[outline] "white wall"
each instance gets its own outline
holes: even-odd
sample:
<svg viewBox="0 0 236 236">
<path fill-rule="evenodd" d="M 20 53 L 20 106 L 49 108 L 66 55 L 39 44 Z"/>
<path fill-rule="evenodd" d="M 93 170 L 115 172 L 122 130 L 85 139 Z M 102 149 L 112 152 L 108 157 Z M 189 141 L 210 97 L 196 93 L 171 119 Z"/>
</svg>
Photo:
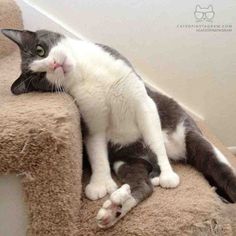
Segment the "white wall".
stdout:
<svg viewBox="0 0 236 236">
<path fill-rule="evenodd" d="M 135 0 L 62 0 L 26 0 L 38 8 L 73 33 L 80 34 L 95 41 L 113 46 L 127 56 L 138 69 L 148 76 L 153 83 L 203 117 L 218 137 L 228 146 L 236 146 L 236 13 L 236 0 L 221 0 L 197 1 L 193 0 L 171 1 L 151 0 L 147 1 Z M 215 13 L 214 24 L 232 24 L 234 28 L 232 32 L 202 33 L 192 30 L 176 28 L 178 24 L 195 24 L 193 13 L 197 3 L 204 7 L 212 3 Z M 25 19 L 26 27 L 33 29 L 39 28 L 50 28 L 54 30 L 54 26 L 32 17 L 29 20 Z"/>
</svg>

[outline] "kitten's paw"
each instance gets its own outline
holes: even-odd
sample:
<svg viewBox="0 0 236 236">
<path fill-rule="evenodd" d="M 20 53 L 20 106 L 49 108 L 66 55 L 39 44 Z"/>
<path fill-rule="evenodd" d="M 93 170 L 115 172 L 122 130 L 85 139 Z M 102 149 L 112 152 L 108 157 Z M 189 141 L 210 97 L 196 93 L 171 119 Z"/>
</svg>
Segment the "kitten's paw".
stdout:
<svg viewBox="0 0 236 236">
<path fill-rule="evenodd" d="M 167 172 L 162 172 L 160 176 L 160 183 L 161 187 L 166 188 L 174 188 L 178 186 L 180 182 L 180 178 L 179 177 L 175 172 L 171 171 L 165 171 Z"/>
<path fill-rule="evenodd" d="M 160 184 L 160 178 L 158 177 L 153 177 L 155 178 L 151 178 L 150 180 L 153 186 L 159 186 Z"/>
<path fill-rule="evenodd" d="M 130 189 L 130 187 L 128 184 L 124 184 L 117 190 L 111 194 L 110 199 L 106 200 L 104 203 L 102 207 L 99 211 L 96 218 L 97 219 L 97 223 L 100 228 L 108 228 L 115 224 L 118 220 L 122 218 L 132 207 L 136 205 L 136 200 L 132 197 Z"/>
<path fill-rule="evenodd" d="M 92 181 L 86 186 L 85 193 L 88 199 L 89 198 L 91 200 L 96 200 L 103 197 L 108 193 L 112 193 L 117 189 L 117 185 L 112 178 L 109 179 L 96 181 Z"/>
</svg>

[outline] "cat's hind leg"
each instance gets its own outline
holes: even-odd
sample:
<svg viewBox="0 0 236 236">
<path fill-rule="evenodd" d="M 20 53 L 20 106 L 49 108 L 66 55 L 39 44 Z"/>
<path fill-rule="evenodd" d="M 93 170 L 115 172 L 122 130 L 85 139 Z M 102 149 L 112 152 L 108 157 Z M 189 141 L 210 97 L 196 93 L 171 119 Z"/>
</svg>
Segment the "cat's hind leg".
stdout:
<svg viewBox="0 0 236 236">
<path fill-rule="evenodd" d="M 188 131 L 186 134 L 186 144 L 187 158 L 187 162 L 193 166 L 202 173 L 208 180 L 211 184 L 217 187 L 218 191 L 220 191 L 228 200 L 232 202 L 236 202 L 236 175 L 235 171 L 221 152 L 217 149 L 209 142 L 198 132 L 194 131 Z"/>
<path fill-rule="evenodd" d="M 105 201 L 102 207 L 97 214 L 97 218 L 98 226 L 102 228 L 107 228 L 112 226 L 130 211 L 134 207 L 140 202 L 145 199 L 152 194 L 153 190 L 152 184 L 149 178 L 149 172 L 145 164 L 141 163 L 136 163 L 128 164 L 122 161 L 114 162 L 114 169 L 116 173 L 118 178 L 124 183 L 120 188 L 111 194 L 109 199 Z"/>
</svg>

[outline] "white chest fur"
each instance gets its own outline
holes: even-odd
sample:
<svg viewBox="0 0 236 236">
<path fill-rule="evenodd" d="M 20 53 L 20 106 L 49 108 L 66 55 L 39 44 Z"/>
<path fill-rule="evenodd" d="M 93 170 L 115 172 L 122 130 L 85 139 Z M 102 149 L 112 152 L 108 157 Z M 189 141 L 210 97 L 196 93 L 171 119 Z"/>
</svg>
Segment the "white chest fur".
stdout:
<svg viewBox="0 0 236 236">
<path fill-rule="evenodd" d="M 76 100 L 82 115 L 91 133 L 103 132 L 105 131 L 107 136 L 107 140 L 115 143 L 126 144 L 135 141 L 141 136 L 135 120 L 134 102 L 137 96 L 142 96 L 142 93 L 146 93 L 144 85 L 137 77 L 130 67 L 125 64 L 122 60 L 115 60 L 112 56 L 93 44 L 86 42 L 79 43 L 72 40 L 74 51 L 74 56 L 77 57 L 77 65 L 75 71 L 71 77 L 69 78 L 67 86 L 70 93 Z"/>
<path fill-rule="evenodd" d="M 135 119 L 135 111 L 133 101 L 136 94 L 132 91 L 137 87 L 143 87 L 142 83 L 138 82 L 138 86 L 133 83 L 137 83 L 137 78 L 135 78 L 135 75 L 128 75 L 128 79 L 125 74 L 124 78 L 119 79 L 112 84 L 108 83 L 107 86 L 104 82 L 102 86 L 95 83 L 92 87 L 89 83 L 81 84 L 71 90 L 72 95 L 74 96 L 79 106 L 82 115 L 91 132 L 105 131 L 107 136 L 107 140 L 114 142 L 112 143 L 127 144 L 135 141 L 142 136 L 137 126 Z"/>
</svg>

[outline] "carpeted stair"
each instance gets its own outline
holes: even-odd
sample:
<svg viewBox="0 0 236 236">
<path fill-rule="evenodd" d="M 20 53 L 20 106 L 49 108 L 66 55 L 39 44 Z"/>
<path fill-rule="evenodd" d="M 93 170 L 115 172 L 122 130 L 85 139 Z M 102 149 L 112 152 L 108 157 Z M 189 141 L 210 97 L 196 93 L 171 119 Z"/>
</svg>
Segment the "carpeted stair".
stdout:
<svg viewBox="0 0 236 236">
<path fill-rule="evenodd" d="M 166 190 L 158 187 L 152 196 L 137 207 L 114 227 L 105 231 L 100 229 L 96 226 L 95 217 L 104 199 L 93 202 L 86 199 L 82 188 L 88 180 L 89 173 L 86 169 L 82 179 L 82 150 L 79 115 L 77 108 L 70 97 L 65 94 L 33 93 L 14 96 L 10 91 L 11 84 L 20 74 L 20 61 L 19 52 L 13 44 L 0 36 L 0 174 L 14 173 L 23 176 L 22 181 L 26 203 L 28 210 L 29 223 L 26 235 L 54 236 L 117 235 L 206 235 L 236 235 L 236 205 L 223 203 L 201 175 L 188 166 L 175 165 L 174 168 L 181 178 L 181 183 L 178 188 L 171 190 Z M 22 22 L 19 10 L 12 0 L 0 0 L 0 28 L 22 28 Z M 207 136 L 228 158 L 236 166 L 235 158 L 226 149 L 207 129 L 203 122 L 197 122 Z"/>
</svg>

